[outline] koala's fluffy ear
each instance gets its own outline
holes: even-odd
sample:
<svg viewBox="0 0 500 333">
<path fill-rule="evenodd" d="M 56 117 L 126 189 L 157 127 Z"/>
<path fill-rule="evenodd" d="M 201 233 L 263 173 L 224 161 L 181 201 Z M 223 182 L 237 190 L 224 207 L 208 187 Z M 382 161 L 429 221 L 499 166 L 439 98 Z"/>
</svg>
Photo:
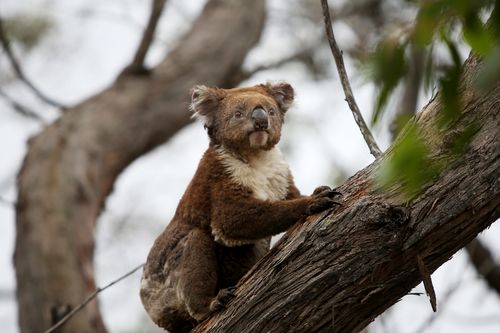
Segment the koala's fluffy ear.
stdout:
<svg viewBox="0 0 500 333">
<path fill-rule="evenodd" d="M 283 112 L 286 112 L 293 102 L 294 98 L 294 90 L 291 85 L 285 82 L 281 81 L 282 82 L 268 82 L 264 85 L 262 85 L 271 95 L 276 101 L 278 105 Z"/>
<path fill-rule="evenodd" d="M 218 88 L 213 88 L 202 85 L 197 85 L 191 89 L 191 100 L 190 109 L 193 113 L 193 117 L 200 119 L 206 127 L 211 127 L 213 124 L 215 113 L 218 107 L 220 101 L 223 97 L 223 90 Z"/>
</svg>

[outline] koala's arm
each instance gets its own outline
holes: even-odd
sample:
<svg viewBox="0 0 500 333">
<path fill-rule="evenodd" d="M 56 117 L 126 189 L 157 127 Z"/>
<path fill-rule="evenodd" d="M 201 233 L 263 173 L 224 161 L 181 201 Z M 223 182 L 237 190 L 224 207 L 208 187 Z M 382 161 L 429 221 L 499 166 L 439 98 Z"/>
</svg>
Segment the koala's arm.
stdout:
<svg viewBox="0 0 500 333">
<path fill-rule="evenodd" d="M 212 201 L 211 228 L 215 237 L 228 245 L 232 243 L 251 241 L 271 236 L 285 231 L 302 218 L 329 208 L 337 204 L 332 198 L 337 193 L 329 189 L 322 188 L 319 193 L 315 192 L 312 196 L 301 196 L 296 189 L 292 192 L 297 198 L 277 201 L 260 200 L 255 198 L 249 193 L 243 193 L 239 190 L 232 188 L 221 188 L 217 195 L 213 196 Z"/>
</svg>

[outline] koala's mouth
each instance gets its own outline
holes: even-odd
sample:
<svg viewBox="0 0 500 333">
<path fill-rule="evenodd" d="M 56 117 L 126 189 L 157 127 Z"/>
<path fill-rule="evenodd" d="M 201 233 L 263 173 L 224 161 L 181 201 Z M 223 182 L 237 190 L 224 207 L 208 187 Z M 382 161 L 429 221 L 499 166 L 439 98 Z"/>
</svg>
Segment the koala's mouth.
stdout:
<svg viewBox="0 0 500 333">
<path fill-rule="evenodd" d="M 251 147 L 254 148 L 262 148 L 266 146 L 268 142 L 269 136 L 269 134 L 267 130 L 254 130 L 256 131 L 252 131 L 249 135 L 249 142 Z"/>
</svg>

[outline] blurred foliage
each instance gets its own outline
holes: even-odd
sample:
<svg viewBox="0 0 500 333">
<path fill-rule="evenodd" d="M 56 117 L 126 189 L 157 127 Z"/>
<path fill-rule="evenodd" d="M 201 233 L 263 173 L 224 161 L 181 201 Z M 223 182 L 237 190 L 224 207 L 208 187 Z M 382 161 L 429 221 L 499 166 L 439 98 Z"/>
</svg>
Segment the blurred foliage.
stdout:
<svg viewBox="0 0 500 333">
<path fill-rule="evenodd" d="M 418 48 L 425 53 L 425 63 L 423 67 L 421 85 L 418 89 L 436 86 L 439 90 L 439 97 L 444 105 L 435 125 L 435 131 L 453 130 L 452 140 L 448 144 L 450 155 L 456 157 L 465 152 L 477 128 L 477 124 L 471 124 L 460 131 L 452 128 L 461 113 L 460 89 L 463 61 L 458 50 L 465 45 L 469 47 L 473 53 L 481 57 L 484 65 L 476 79 L 476 89 L 487 90 L 500 79 L 500 0 L 428 0 L 426 1 L 408 1 L 409 5 L 417 7 L 418 13 L 411 26 L 380 40 L 368 61 L 369 73 L 378 90 L 371 123 L 376 124 L 384 114 L 388 100 L 395 95 L 396 88 L 402 85 L 408 72 L 411 48 Z M 444 166 L 433 163 L 428 156 L 429 152 L 416 124 L 412 123 L 404 132 L 402 137 L 396 142 L 392 153 L 382 169 L 379 179 L 381 185 L 386 187 L 398 184 L 402 186 L 403 192 L 408 199 L 414 196 L 434 177 L 441 171 Z M 438 61 L 436 49 L 445 49 L 447 62 Z M 403 128 L 409 117 L 401 117 L 397 114 L 398 128 Z M 483 22 L 483 17 L 489 17 L 488 22 Z"/>
<path fill-rule="evenodd" d="M 380 185 L 384 188 L 389 188 L 396 184 L 401 185 L 405 199 L 411 199 L 414 195 L 418 194 L 422 186 L 439 174 L 439 166 L 429 158 L 429 152 L 424 140 L 420 133 L 415 123 L 408 127 L 395 146 L 390 158 L 382 168 L 378 180 Z"/>
<path fill-rule="evenodd" d="M 372 123 L 376 123 L 378 120 L 390 96 L 401 80 L 407 74 L 407 65 L 405 58 L 406 42 L 401 44 L 398 40 L 390 39 L 385 39 L 380 42 L 375 51 L 371 59 L 371 66 L 374 68 L 372 73 L 374 82 L 379 89 L 379 93 L 377 97 L 373 114 Z"/>
<path fill-rule="evenodd" d="M 19 44 L 24 50 L 29 51 L 39 44 L 39 43 L 54 27 L 54 21 L 49 17 L 42 14 L 34 13 L 20 13 L 18 14 L 3 18 L 3 25 L 6 33 L 10 40 Z"/>
</svg>

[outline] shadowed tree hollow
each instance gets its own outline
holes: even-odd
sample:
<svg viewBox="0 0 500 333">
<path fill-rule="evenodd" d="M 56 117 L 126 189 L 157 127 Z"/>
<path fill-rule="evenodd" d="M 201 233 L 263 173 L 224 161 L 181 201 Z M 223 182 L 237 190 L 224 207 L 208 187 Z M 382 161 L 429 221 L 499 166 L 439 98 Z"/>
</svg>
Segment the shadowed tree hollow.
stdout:
<svg viewBox="0 0 500 333">
<path fill-rule="evenodd" d="M 344 193 L 344 206 L 323 216 L 310 219 L 287 234 L 256 267 L 240 281 L 236 297 L 225 311 L 217 314 L 196 328 L 196 332 L 340 332 L 359 331 L 422 280 L 417 257 L 432 272 L 499 217 L 500 89 L 498 83 L 486 93 L 476 92 L 472 83 L 480 65 L 478 58 L 470 57 L 465 65 L 461 89 L 463 110 L 457 121 L 446 131 L 435 133 L 433 123 L 443 106 L 438 94 L 417 117 L 434 160 L 448 160 L 447 167 L 420 193 L 408 201 L 402 199 L 400 187 L 376 191 L 375 177 L 383 162 L 392 153 L 391 149 L 371 165 L 357 173 L 338 189 Z M 28 152 L 18 177 L 18 200 L 16 208 L 16 236 L 15 261 L 21 332 L 42 332 L 95 290 L 93 266 L 94 233 L 97 217 L 118 175 L 134 160 L 167 140 L 189 121 L 187 109 L 189 89 L 196 84 L 225 87 L 236 85 L 244 58 L 259 39 L 265 16 L 265 1 L 213 0 L 208 2 L 190 32 L 168 56 L 147 75 L 138 70 L 136 61 L 107 89 L 68 110 L 54 123 L 30 140 Z M 59 332 L 106 332 L 97 304 L 93 302 L 64 325 Z M 478 127 L 467 150 L 462 155 L 450 157 L 452 138 L 473 123 Z"/>
</svg>

